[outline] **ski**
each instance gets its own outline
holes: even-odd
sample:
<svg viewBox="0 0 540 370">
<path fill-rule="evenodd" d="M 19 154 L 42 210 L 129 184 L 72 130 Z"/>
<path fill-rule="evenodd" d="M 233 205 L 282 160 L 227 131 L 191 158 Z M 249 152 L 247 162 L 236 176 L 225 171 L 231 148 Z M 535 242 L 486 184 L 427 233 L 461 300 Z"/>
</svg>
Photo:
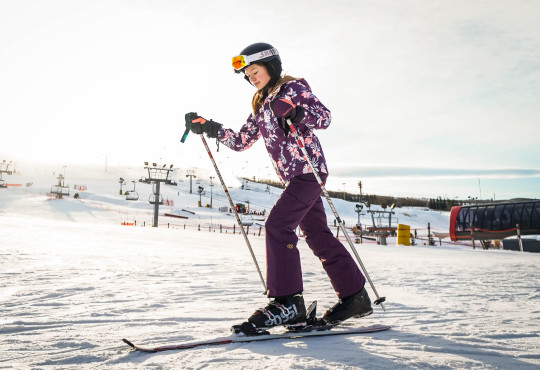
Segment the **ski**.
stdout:
<svg viewBox="0 0 540 370">
<path fill-rule="evenodd" d="M 200 341 L 154 347 L 137 345 L 126 339 L 122 339 L 124 343 L 130 346 L 133 350 L 138 351 L 151 353 L 174 350 L 183 350 L 206 346 L 212 346 L 239 343 L 245 343 L 263 341 L 267 341 L 279 339 L 296 339 L 314 337 L 320 337 L 340 335 L 354 335 L 378 332 L 390 329 L 390 326 L 377 324 L 369 326 L 353 328 L 332 327 L 332 330 L 318 330 L 294 332 L 288 331 L 283 333 L 248 336 L 233 334 L 228 337 L 212 339 L 213 340 Z"/>
</svg>

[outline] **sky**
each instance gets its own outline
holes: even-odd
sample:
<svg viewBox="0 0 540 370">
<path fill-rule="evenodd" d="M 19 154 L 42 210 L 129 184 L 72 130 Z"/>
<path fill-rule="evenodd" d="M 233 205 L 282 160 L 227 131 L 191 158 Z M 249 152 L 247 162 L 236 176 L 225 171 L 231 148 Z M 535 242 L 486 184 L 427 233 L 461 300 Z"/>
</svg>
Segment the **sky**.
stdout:
<svg viewBox="0 0 540 370">
<path fill-rule="evenodd" d="M 497 199 L 540 198 L 540 103 L 540 2 L 536 1 L 344 1 L 215 1 L 193 0 L 176 1 L 124 0 L 102 1 L 0 1 L 0 160 L 56 167 L 93 163 L 100 164 L 143 166 L 144 161 L 168 163 L 182 168 L 212 166 L 199 139 L 194 134 L 183 145 L 178 142 L 184 130 L 184 114 L 191 111 L 238 130 L 248 117 L 254 88 L 233 72 L 230 59 L 250 43 L 264 41 L 278 48 L 287 74 L 307 79 L 314 93 L 332 112 L 333 122 L 327 130 L 317 132 L 330 168 L 329 189 L 357 192 L 361 180 L 364 193 L 399 196 Z M 276 179 L 262 140 L 247 152 L 238 153 L 210 144 L 222 171 L 248 177 Z"/>
</svg>

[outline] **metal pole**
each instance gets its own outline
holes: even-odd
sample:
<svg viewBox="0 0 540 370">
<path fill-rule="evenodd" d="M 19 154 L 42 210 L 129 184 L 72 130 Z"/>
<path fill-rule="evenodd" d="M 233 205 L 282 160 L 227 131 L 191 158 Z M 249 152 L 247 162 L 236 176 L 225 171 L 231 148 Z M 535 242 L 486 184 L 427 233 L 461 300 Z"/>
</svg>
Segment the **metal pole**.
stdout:
<svg viewBox="0 0 540 370">
<path fill-rule="evenodd" d="M 156 190 L 154 208 L 154 216 L 153 227 L 158 227 L 158 221 L 159 203 L 160 185 L 160 181 L 158 180 L 155 182 L 156 186 Z"/>
<path fill-rule="evenodd" d="M 267 287 L 256 258 L 248 238 L 234 204 L 215 161 L 212 155 L 209 147 L 203 135 L 200 134 L 201 139 L 205 147 L 220 181 L 229 202 L 230 208 L 232 209 L 238 224 L 242 233 L 251 255 L 254 262 L 260 278 L 264 288 L 264 293 L 262 294 L 267 294 Z"/>
<path fill-rule="evenodd" d="M 380 297 L 355 247 L 331 199 L 329 194 L 326 189 L 309 156 L 303 142 L 303 139 L 296 130 L 290 119 L 287 119 L 287 123 L 303 154 L 304 158 L 310 167 L 317 180 L 328 203 L 340 227 L 348 242 L 350 247 L 354 254 L 359 264 L 377 299 L 375 303 L 380 305 L 383 310 L 385 310 L 383 302 L 385 301 L 385 297 Z"/>
<path fill-rule="evenodd" d="M 523 250 L 523 246 L 521 237 L 520 232 L 520 228 L 519 224 L 516 224 L 517 234 L 518 241 L 520 249 L 521 252 L 525 251 Z"/>
<path fill-rule="evenodd" d="M 474 229 L 473 224 L 474 223 L 470 222 L 470 228 L 472 244 L 473 249 L 475 249 L 475 244 L 474 233 Z"/>
<path fill-rule="evenodd" d="M 213 186 L 214 186 L 212 181 L 214 177 L 212 176 L 210 176 L 210 182 L 211 194 L 211 198 L 210 207 L 213 208 Z"/>
</svg>

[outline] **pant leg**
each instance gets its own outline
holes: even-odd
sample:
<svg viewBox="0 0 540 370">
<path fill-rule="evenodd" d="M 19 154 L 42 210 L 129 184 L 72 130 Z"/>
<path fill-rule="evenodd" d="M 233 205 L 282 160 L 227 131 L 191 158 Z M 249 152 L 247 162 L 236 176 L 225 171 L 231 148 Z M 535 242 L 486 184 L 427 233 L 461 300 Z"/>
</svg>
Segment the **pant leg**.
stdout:
<svg viewBox="0 0 540 370">
<path fill-rule="evenodd" d="M 320 260 L 328 276 L 335 291 L 339 298 L 345 298 L 361 290 L 365 284 L 365 278 L 361 272 L 353 258 L 342 243 L 334 236 L 328 226 L 323 204 L 322 200 L 320 197 L 310 209 L 301 222 L 300 226 L 306 236 L 306 241 L 313 252 Z"/>
<path fill-rule="evenodd" d="M 268 297 L 279 297 L 294 294 L 303 290 L 302 272 L 299 252 L 297 248 L 297 238 L 295 231 L 301 221 L 320 197 L 321 190 L 313 175 L 299 175 L 292 179 L 272 209 L 265 224 L 266 237 L 267 281 Z"/>
</svg>

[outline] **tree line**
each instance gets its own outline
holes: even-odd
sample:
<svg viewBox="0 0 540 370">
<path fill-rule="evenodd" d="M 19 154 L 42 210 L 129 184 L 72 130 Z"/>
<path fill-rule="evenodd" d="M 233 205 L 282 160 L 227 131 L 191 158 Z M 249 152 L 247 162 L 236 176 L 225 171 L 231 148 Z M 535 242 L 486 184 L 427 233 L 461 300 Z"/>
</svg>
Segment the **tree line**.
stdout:
<svg viewBox="0 0 540 370">
<path fill-rule="evenodd" d="M 440 197 L 436 198 L 397 197 L 372 194 L 362 194 L 361 200 L 359 194 L 355 194 L 343 191 L 334 191 L 326 189 L 331 197 L 353 202 L 358 202 L 381 205 L 385 204 L 389 206 L 393 204 L 397 207 L 426 207 L 434 210 L 449 211 L 454 206 L 466 204 L 468 201 L 445 198 Z M 247 180 L 258 183 L 266 184 L 278 188 L 284 189 L 284 186 L 279 182 L 273 180 L 263 179 L 250 179 L 244 178 Z"/>
</svg>

